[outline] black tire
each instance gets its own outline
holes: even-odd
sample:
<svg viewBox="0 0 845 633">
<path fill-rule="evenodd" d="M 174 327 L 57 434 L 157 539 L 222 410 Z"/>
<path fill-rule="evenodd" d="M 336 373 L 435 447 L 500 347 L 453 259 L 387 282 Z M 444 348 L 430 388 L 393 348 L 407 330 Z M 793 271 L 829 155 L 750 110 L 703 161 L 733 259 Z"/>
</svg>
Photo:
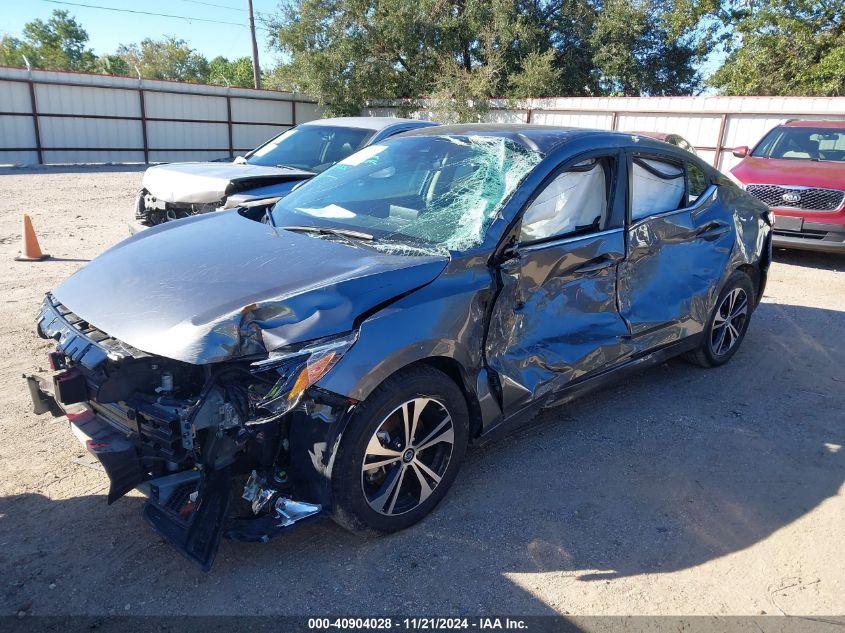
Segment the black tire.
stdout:
<svg viewBox="0 0 845 633">
<path fill-rule="evenodd" d="M 713 311 L 704 330 L 704 338 L 700 347 L 688 353 L 685 357 L 691 362 L 706 368 L 718 367 L 728 362 L 738 350 L 746 334 L 755 303 L 755 295 L 753 282 L 747 274 L 741 271 L 734 271 L 728 279 L 720 293 Z M 737 312 L 740 299 L 744 299 L 746 305 L 744 318 L 740 319 L 734 318 L 727 322 L 735 328 L 723 333 L 724 325 L 725 308 L 729 305 L 732 293 L 739 293 L 736 302 Z M 726 349 L 724 339 L 719 346 L 720 334 L 729 339 L 730 345 Z"/>
<path fill-rule="evenodd" d="M 454 481 L 464 457 L 468 441 L 469 415 L 465 398 L 459 387 L 445 373 L 421 363 L 398 372 L 383 382 L 358 408 L 343 435 L 332 467 L 333 519 L 350 531 L 361 534 L 387 533 L 407 528 L 425 517 L 443 498 Z M 424 434 L 434 435 L 445 420 L 443 409 L 451 420 L 453 441 L 450 454 L 444 458 L 447 440 L 436 442 L 429 448 L 419 447 L 419 453 L 406 463 L 407 448 L 414 446 L 413 437 L 410 446 L 397 447 L 401 438 L 403 404 L 416 398 L 431 399 L 420 407 L 419 424 L 415 438 L 425 440 Z M 391 434 L 383 429 L 392 424 L 397 433 L 396 443 L 388 442 L 387 451 L 395 448 L 399 458 L 385 457 L 399 462 L 364 472 L 365 460 L 371 467 L 375 458 L 367 454 L 374 440 L 381 444 Z M 424 474 L 417 459 L 431 459 L 432 454 L 438 461 L 426 465 L 444 470 L 429 495 L 417 505 L 401 512 L 400 498 L 406 502 L 412 501 L 414 485 L 419 487 L 418 497 L 423 498 L 422 483 L 416 479 L 422 476 L 429 485 L 435 481 Z M 385 514 L 375 510 L 371 504 L 385 496 L 373 494 L 375 501 L 368 496 L 369 492 L 389 489 L 390 475 L 396 476 L 398 487 L 392 510 L 397 514 Z M 406 470 L 410 479 L 406 484 L 393 469 Z M 378 479 L 382 475 L 385 480 L 379 486 Z M 400 497 L 404 489 L 411 491 Z M 417 404 L 410 404 L 411 412 Z M 382 439 L 375 437 L 378 431 Z"/>
</svg>

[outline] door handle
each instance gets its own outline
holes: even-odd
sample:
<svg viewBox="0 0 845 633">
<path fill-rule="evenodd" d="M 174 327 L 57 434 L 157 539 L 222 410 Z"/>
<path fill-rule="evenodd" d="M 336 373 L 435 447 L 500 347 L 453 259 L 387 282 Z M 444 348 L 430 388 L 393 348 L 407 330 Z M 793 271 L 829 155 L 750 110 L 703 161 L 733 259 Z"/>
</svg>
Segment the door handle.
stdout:
<svg viewBox="0 0 845 633">
<path fill-rule="evenodd" d="M 585 273 L 598 271 L 609 267 L 613 265 L 617 262 L 616 258 L 608 254 L 603 254 L 595 258 L 589 260 L 573 269 L 572 273 Z"/>
<path fill-rule="evenodd" d="M 728 224 L 720 221 L 710 221 L 695 231 L 695 236 L 705 239 L 714 239 L 724 234 L 728 229 Z"/>
</svg>

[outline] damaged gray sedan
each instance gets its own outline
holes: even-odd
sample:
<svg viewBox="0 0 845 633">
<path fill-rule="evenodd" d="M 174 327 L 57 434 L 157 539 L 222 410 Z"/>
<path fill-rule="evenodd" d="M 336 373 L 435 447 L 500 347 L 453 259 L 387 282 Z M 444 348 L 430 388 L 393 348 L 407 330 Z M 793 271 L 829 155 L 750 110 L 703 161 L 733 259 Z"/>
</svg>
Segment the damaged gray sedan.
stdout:
<svg viewBox="0 0 845 633">
<path fill-rule="evenodd" d="M 468 445 L 497 435 L 538 411 L 678 354 L 710 368 L 723 364 L 737 352 L 764 289 L 770 259 L 771 221 L 766 208 L 696 157 L 661 142 L 619 133 L 528 126 L 471 125 L 430 128 L 372 145 L 333 166 L 281 200 L 271 211 L 242 208 L 153 227 L 107 251 L 46 296 L 38 318 L 38 334 L 58 341 L 50 359 L 53 378 L 27 377 L 37 412 L 69 415 L 73 431 L 102 463 L 110 480 L 109 504 L 137 486 L 148 494 L 143 516 L 182 553 L 208 570 L 222 538 L 263 542 L 301 522 L 327 516 L 355 532 L 391 532 L 415 524 L 436 506 L 454 481 Z"/>
</svg>

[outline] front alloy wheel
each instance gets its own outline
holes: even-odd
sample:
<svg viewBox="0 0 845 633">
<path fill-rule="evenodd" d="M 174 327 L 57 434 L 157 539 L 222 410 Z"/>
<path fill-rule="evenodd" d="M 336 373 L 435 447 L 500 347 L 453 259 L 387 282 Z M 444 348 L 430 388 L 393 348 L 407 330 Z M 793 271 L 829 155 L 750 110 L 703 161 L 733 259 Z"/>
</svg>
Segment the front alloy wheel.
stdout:
<svg viewBox="0 0 845 633">
<path fill-rule="evenodd" d="M 428 499 L 441 482 L 449 463 L 454 446 L 454 431 L 451 417 L 444 404 L 433 398 L 418 397 L 405 402 L 390 413 L 381 423 L 368 442 L 361 473 L 362 488 L 367 502 L 374 511 L 386 515 L 398 515 L 412 510 Z"/>
<path fill-rule="evenodd" d="M 353 532 L 392 532 L 414 524 L 430 512 L 445 495 L 455 478 L 467 446 L 469 431 L 469 415 L 466 400 L 459 386 L 444 373 L 430 366 L 419 364 L 398 372 L 387 379 L 358 406 L 343 435 L 332 466 L 333 519 Z"/>
</svg>

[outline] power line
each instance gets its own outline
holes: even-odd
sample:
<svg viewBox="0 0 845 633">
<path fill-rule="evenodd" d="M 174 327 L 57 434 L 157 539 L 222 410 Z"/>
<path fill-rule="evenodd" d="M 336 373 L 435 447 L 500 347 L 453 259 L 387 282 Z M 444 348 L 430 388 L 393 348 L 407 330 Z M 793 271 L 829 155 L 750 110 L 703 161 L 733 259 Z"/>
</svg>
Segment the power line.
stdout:
<svg viewBox="0 0 845 633">
<path fill-rule="evenodd" d="M 183 2 L 200 5 L 236 11 L 247 13 L 249 11 L 244 8 L 207 2 L 200 0 L 180 0 Z M 254 11 L 254 16 L 265 17 L 275 17 L 275 14 L 263 11 Z"/>
<path fill-rule="evenodd" d="M 236 7 L 229 5 L 224 5 L 201 1 L 203 0 L 181 0 L 182 2 L 213 7 L 242 12 L 248 12 L 247 9 L 240 7 Z M 274 17 L 275 14 L 263 11 L 256 11 L 253 13 L 257 16 L 261 16 Z"/>
<path fill-rule="evenodd" d="M 236 7 L 229 5 L 224 5 L 201 1 L 202 0 L 180 0 L 183 2 L 199 5 L 207 6 L 230 10 L 244 12 L 246 12 L 246 9 L 240 7 Z"/>
<path fill-rule="evenodd" d="M 184 20 L 190 22 L 201 22 L 242 27 L 243 28 L 249 28 L 248 24 L 188 16 L 153 12 L 131 9 L 119 8 L 60 0 L 40 0 L 43 2 L 54 4 L 110 11 L 115 12 L 136 14 Z M 263 27 L 256 27 L 269 32 L 273 32 Z"/>
</svg>

